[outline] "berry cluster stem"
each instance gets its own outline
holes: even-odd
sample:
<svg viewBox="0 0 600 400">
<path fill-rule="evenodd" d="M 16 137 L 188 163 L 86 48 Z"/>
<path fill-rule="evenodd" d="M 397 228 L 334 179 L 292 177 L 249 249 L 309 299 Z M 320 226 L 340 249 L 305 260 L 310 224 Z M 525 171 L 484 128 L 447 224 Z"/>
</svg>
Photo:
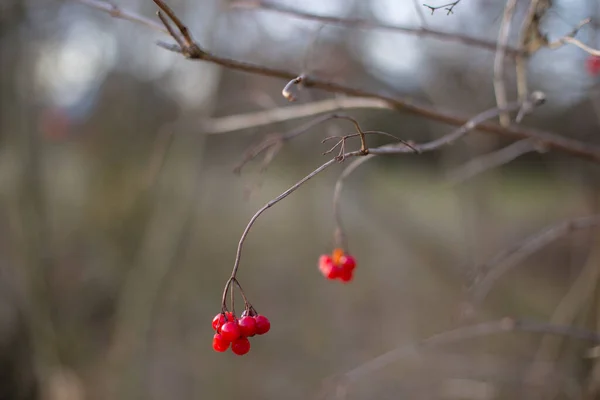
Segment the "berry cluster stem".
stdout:
<svg viewBox="0 0 600 400">
<path fill-rule="evenodd" d="M 278 196 L 267 203 L 253 215 L 242 234 L 238 244 L 235 260 L 230 279 L 227 282 L 225 286 L 223 299 L 225 297 L 232 280 L 237 282 L 236 278 L 240 263 L 243 246 L 250 230 L 260 215 L 268 209 L 276 204 L 288 196 L 295 191 L 302 185 L 309 180 L 329 167 L 338 161 L 335 159 L 331 159 L 310 173 Z M 349 157 L 362 156 L 363 154 L 360 150 L 351 152 L 345 154 L 344 157 L 348 158 Z"/>
</svg>

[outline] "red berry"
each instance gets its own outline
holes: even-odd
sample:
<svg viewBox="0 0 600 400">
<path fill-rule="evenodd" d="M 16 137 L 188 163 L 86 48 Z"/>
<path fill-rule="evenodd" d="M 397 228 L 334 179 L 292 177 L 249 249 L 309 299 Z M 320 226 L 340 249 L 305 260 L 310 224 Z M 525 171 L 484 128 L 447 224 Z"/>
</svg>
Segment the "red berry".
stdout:
<svg viewBox="0 0 600 400">
<path fill-rule="evenodd" d="M 595 76 L 599 74 L 600 74 L 600 56 L 594 56 L 590 55 L 587 59 L 586 62 L 586 66 L 588 71 L 590 75 Z"/>
<path fill-rule="evenodd" d="M 267 333 L 270 329 L 270 322 L 268 318 L 262 315 L 258 315 L 254 317 L 256 322 L 256 334 L 261 335 Z"/>
<path fill-rule="evenodd" d="M 249 352 L 250 348 L 250 343 L 248 339 L 244 337 L 242 337 L 232 342 L 231 346 L 232 352 L 236 354 L 237 355 L 243 355 Z"/>
<path fill-rule="evenodd" d="M 319 270 L 326 278 L 331 279 L 335 279 L 339 274 L 339 269 L 336 265 L 335 266 L 331 257 L 327 255 L 322 255 L 319 260 Z"/>
<path fill-rule="evenodd" d="M 255 335 L 256 333 L 256 321 L 253 317 L 249 316 L 244 316 L 238 321 L 238 325 L 240 329 L 241 335 L 244 337 L 251 337 Z"/>
<path fill-rule="evenodd" d="M 339 260 L 340 266 L 345 269 L 352 271 L 356 266 L 356 262 L 354 258 L 350 255 L 346 254 L 346 255 L 341 256 Z"/>
<path fill-rule="evenodd" d="M 225 340 L 222 336 L 221 334 L 217 333 L 213 336 L 213 349 L 218 352 L 223 352 L 227 350 L 230 344 L 230 342 Z"/>
<path fill-rule="evenodd" d="M 227 321 L 236 321 L 236 317 L 232 312 L 228 311 L 225 314 Z"/>
<path fill-rule="evenodd" d="M 339 276 L 339 278 L 342 282 L 347 283 L 351 281 L 353 277 L 353 271 L 350 269 L 344 268 L 346 269 L 343 269 Z"/>
<path fill-rule="evenodd" d="M 226 322 L 225 315 L 221 313 L 219 313 L 213 318 L 212 325 L 213 330 L 219 332 L 220 329 L 222 325 Z"/>
<path fill-rule="evenodd" d="M 237 323 L 238 322 L 229 321 L 222 325 L 220 333 L 224 340 L 231 342 L 239 338 L 241 334 L 240 329 Z"/>
</svg>

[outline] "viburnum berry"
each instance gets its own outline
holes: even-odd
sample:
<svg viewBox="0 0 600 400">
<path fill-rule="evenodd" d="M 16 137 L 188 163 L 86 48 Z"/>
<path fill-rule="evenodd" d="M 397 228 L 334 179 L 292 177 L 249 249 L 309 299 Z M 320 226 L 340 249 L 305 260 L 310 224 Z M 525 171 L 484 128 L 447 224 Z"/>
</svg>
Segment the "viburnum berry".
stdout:
<svg viewBox="0 0 600 400">
<path fill-rule="evenodd" d="M 596 76 L 600 74 L 600 56 L 595 56 L 591 55 L 587 58 L 586 62 L 586 66 L 589 74 L 593 76 Z"/>
<path fill-rule="evenodd" d="M 226 312 L 217 314 L 213 319 L 212 324 L 213 330 L 215 330 L 218 334 L 220 331 L 220 329 L 222 325 L 229 321 L 235 321 L 236 319 L 234 314 L 228 311 Z"/>
<path fill-rule="evenodd" d="M 319 269 L 324 276 L 329 279 L 334 279 L 338 276 L 340 271 L 338 267 L 334 265 L 332 258 L 328 255 L 322 255 L 319 260 Z"/>
<path fill-rule="evenodd" d="M 256 334 L 261 335 L 265 334 L 266 333 L 270 330 L 270 322 L 268 318 L 262 315 L 255 315 L 254 318 L 256 322 Z"/>
<path fill-rule="evenodd" d="M 249 340 L 245 337 L 242 337 L 237 339 L 231 343 L 231 351 L 237 355 L 243 355 L 249 352 L 250 348 L 250 344 Z"/>
<path fill-rule="evenodd" d="M 257 324 L 255 318 L 254 318 L 250 316 L 243 316 L 242 318 L 238 320 L 238 325 L 240 329 L 241 335 L 241 336 L 246 337 L 250 337 L 254 336 L 257 332 L 256 331 L 256 326 Z"/>
<path fill-rule="evenodd" d="M 227 350 L 229 348 L 230 342 L 223 339 L 222 335 L 218 333 L 216 333 L 213 337 L 213 349 L 218 352 L 223 352 Z"/>
<path fill-rule="evenodd" d="M 354 258 L 351 255 L 345 254 L 339 258 L 339 263 L 342 268 L 345 269 L 352 271 L 354 270 L 356 266 L 356 262 Z"/>
<path fill-rule="evenodd" d="M 345 253 L 343 249 L 339 248 L 335 248 L 331 255 L 322 255 L 319 259 L 319 269 L 326 278 L 331 280 L 338 279 L 346 283 L 352 280 L 353 276 L 353 272 L 356 266 L 356 260 L 350 255 Z"/>
<path fill-rule="evenodd" d="M 229 342 L 232 342 L 237 339 L 241 336 L 241 332 L 239 327 L 237 321 L 229 321 L 221 326 L 220 333 L 223 339 Z"/>
</svg>

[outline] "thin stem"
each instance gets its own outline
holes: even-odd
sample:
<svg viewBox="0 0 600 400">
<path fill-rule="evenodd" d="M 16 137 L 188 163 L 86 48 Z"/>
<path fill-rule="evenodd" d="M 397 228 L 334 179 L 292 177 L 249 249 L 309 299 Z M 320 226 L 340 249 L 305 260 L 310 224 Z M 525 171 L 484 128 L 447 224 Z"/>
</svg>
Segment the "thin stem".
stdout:
<svg viewBox="0 0 600 400">
<path fill-rule="evenodd" d="M 299 181 L 287 190 L 267 203 L 260 209 L 258 210 L 250 220 L 242 234 L 238 246 L 231 276 L 226 285 L 225 292 L 231 280 L 235 279 L 239 266 L 244 243 L 249 232 L 255 222 L 262 213 L 288 196 L 295 191 L 306 182 L 338 161 L 335 159 L 331 159 L 319 167 Z M 361 151 L 354 151 L 344 154 L 345 158 L 364 155 Z"/>
<path fill-rule="evenodd" d="M 373 154 L 371 154 L 354 160 L 343 170 L 336 183 L 333 196 L 333 211 L 335 223 L 334 238 L 335 247 L 340 247 L 346 251 L 348 248 L 347 237 L 344 230 L 342 222 L 340 207 L 341 194 L 344 181 L 353 171 L 365 162 L 375 157 Z"/>
</svg>

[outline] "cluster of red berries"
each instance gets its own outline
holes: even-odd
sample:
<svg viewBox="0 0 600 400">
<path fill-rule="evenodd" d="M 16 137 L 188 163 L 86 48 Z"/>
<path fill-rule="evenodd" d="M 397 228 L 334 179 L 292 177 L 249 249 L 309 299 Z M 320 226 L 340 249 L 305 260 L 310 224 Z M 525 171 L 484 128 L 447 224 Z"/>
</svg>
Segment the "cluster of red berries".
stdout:
<svg viewBox="0 0 600 400">
<path fill-rule="evenodd" d="M 319 259 L 319 271 L 328 279 L 333 280 L 338 279 L 345 283 L 350 282 L 353 277 L 353 273 L 356 266 L 356 260 L 350 255 L 345 253 L 343 249 L 336 248 L 331 255 L 322 255 Z"/>
<path fill-rule="evenodd" d="M 595 76 L 599 75 L 600 73 L 600 56 L 595 56 L 591 55 L 587 58 L 586 62 L 586 66 L 588 71 L 590 75 Z"/>
<path fill-rule="evenodd" d="M 250 348 L 250 344 L 248 337 L 265 334 L 270 330 L 270 322 L 268 318 L 262 315 L 256 314 L 252 308 L 250 311 L 244 311 L 239 319 L 231 312 L 220 313 L 215 316 L 212 322 L 212 327 L 216 332 L 213 338 L 213 349 L 218 352 L 224 352 L 231 346 L 231 351 L 237 355 L 243 355 L 249 352 Z"/>
</svg>

